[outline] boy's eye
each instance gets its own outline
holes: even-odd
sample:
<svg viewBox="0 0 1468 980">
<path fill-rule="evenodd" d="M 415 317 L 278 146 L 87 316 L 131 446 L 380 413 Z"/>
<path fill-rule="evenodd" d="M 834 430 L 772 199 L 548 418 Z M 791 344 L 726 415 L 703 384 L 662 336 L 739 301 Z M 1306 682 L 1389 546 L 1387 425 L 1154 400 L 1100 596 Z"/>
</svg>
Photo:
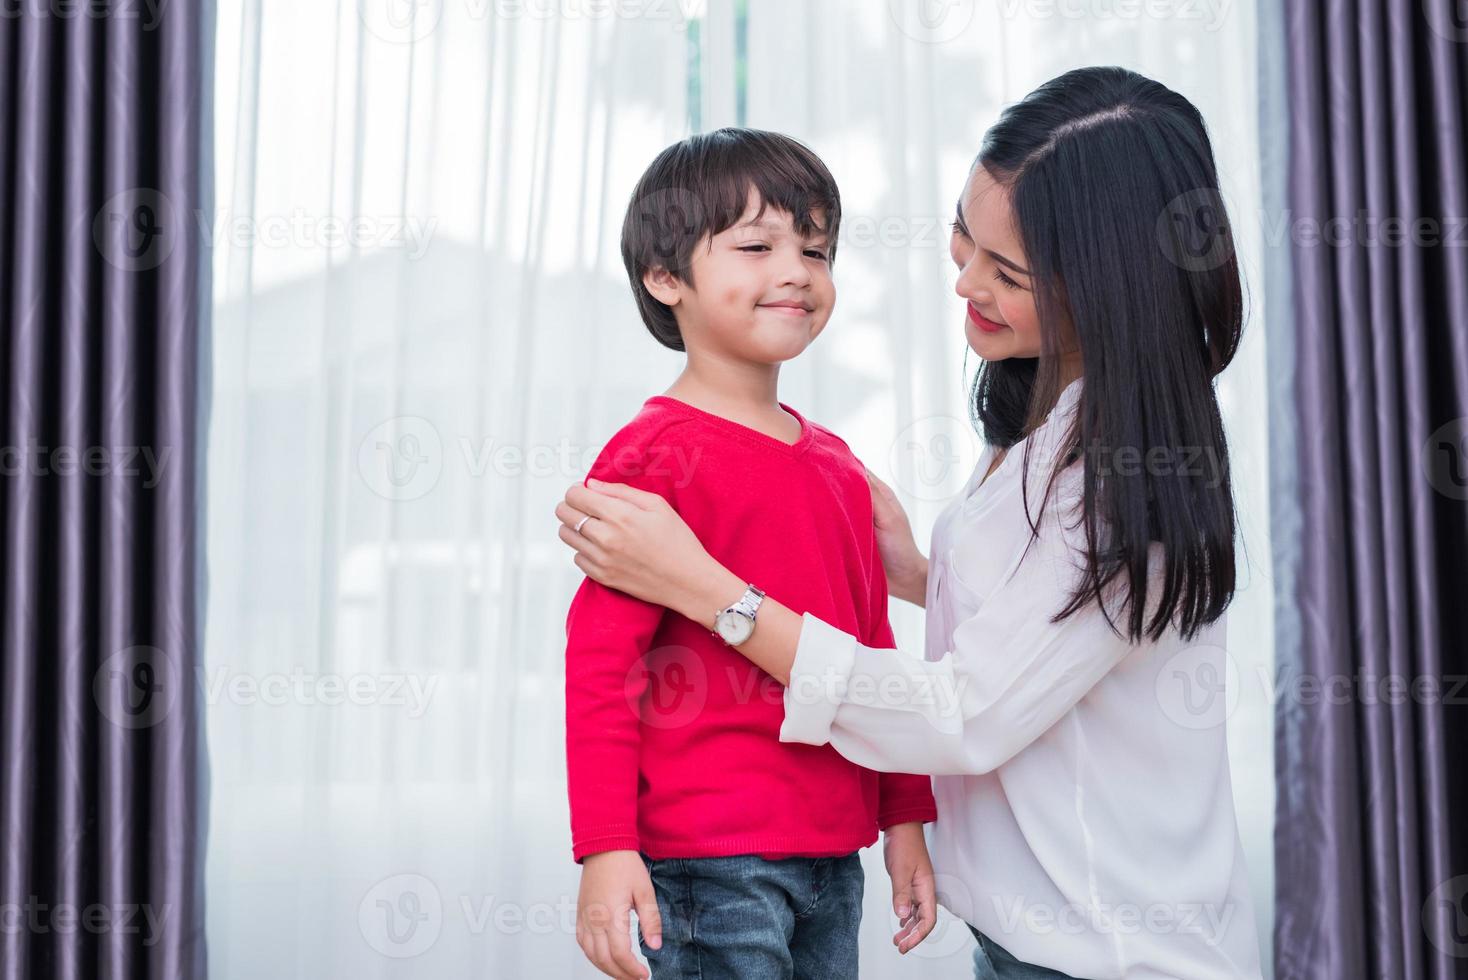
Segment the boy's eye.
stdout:
<svg viewBox="0 0 1468 980">
<path fill-rule="evenodd" d="M 822 249 L 816 248 L 806 250 L 807 256 L 823 261 L 827 260 L 827 255 Z"/>
<path fill-rule="evenodd" d="M 749 252 L 768 251 L 770 246 L 760 243 L 746 245 L 738 246 L 738 250 L 745 252 Z"/>
</svg>

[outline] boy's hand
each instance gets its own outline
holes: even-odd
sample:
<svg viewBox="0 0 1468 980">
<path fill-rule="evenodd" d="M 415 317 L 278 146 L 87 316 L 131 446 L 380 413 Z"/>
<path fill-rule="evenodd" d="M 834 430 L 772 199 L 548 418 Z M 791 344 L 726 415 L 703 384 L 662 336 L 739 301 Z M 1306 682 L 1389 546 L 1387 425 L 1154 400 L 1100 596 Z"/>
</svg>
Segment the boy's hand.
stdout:
<svg viewBox="0 0 1468 980">
<path fill-rule="evenodd" d="M 884 835 L 884 861 L 892 884 L 894 913 L 899 917 L 900 929 L 892 939 L 903 955 L 924 940 L 936 924 L 936 894 L 934 873 L 928 853 L 920 821 L 889 826 Z"/>
<path fill-rule="evenodd" d="M 584 857 L 578 901 L 576 934 L 579 945 L 590 961 L 605 973 L 620 980 L 642 980 L 650 975 L 631 950 L 629 911 L 635 908 L 647 946 L 657 949 L 661 947 L 661 920 L 652 883 L 638 851 L 614 850 Z"/>
</svg>

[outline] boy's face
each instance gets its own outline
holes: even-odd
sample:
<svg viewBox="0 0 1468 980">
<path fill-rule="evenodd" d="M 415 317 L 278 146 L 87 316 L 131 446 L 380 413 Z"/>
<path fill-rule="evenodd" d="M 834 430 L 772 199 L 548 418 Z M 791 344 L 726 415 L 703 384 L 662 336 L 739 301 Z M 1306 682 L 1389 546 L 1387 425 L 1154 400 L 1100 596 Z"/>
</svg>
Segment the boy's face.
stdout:
<svg viewBox="0 0 1468 980">
<path fill-rule="evenodd" d="M 802 353 L 825 327 L 834 306 L 835 295 L 826 236 L 818 231 L 805 238 L 796 231 L 790 214 L 770 207 L 756 220 L 759 199 L 752 194 L 744 214 L 732 227 L 697 244 L 690 261 L 691 285 L 661 270 L 652 270 L 643 278 L 651 294 L 674 310 L 686 348 L 770 365 L 788 360 Z M 818 225 L 824 223 L 824 212 L 816 211 L 811 215 Z"/>
</svg>

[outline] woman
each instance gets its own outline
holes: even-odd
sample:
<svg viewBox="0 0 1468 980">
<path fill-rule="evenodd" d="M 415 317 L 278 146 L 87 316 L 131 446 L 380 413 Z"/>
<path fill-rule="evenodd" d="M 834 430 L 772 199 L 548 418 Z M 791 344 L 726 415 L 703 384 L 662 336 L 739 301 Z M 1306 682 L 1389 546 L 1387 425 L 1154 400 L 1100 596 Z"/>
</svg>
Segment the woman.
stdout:
<svg viewBox="0 0 1468 980">
<path fill-rule="evenodd" d="M 1188 101 L 1156 82 L 1120 68 L 1084 68 L 1057 77 L 1005 111 L 988 133 L 958 201 L 951 242 L 968 346 L 983 359 L 970 406 L 988 447 L 963 492 L 939 517 L 925 559 L 891 490 L 871 476 L 879 542 L 891 594 L 926 607 L 926 658 L 893 656 L 766 596 L 741 653 L 786 686 L 781 740 L 823 744 L 872 769 L 932 774 L 939 809 L 930 844 L 944 904 L 975 930 L 979 977 L 1258 978 L 1259 954 L 1232 799 L 1220 698 L 1191 684 L 1225 676 L 1225 612 L 1234 591 L 1234 512 L 1224 435 L 1212 383 L 1235 355 L 1242 327 L 1241 288 L 1202 116 Z M 578 567 L 598 581 L 707 624 L 745 591 L 746 579 L 712 559 L 663 498 L 627 486 L 571 487 L 556 511 Z M 933 927 L 932 887 L 918 894 L 906 947 Z"/>
</svg>

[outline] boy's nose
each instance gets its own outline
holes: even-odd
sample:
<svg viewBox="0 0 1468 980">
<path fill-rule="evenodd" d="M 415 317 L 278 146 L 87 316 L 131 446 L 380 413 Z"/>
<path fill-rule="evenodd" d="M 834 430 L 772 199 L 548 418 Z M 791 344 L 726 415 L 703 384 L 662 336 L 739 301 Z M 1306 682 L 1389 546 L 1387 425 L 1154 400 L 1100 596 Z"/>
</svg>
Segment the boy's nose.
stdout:
<svg viewBox="0 0 1468 980">
<path fill-rule="evenodd" d="M 800 285 L 808 284 L 811 280 L 811 272 L 806 263 L 802 252 L 797 250 L 792 258 L 787 259 L 782 265 L 782 278 L 784 282 Z"/>
</svg>

